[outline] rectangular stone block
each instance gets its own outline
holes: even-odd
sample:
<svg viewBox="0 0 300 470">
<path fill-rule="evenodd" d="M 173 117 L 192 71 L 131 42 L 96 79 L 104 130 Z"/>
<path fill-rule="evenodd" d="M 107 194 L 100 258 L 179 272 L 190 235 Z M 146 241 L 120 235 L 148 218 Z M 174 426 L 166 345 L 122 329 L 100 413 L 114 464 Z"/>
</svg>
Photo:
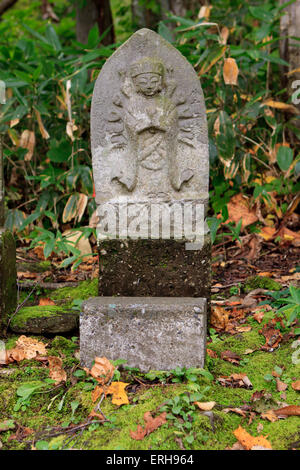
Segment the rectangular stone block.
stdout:
<svg viewBox="0 0 300 470">
<path fill-rule="evenodd" d="M 17 304 L 17 295 L 16 272 L 16 254 L 14 238 L 10 231 L 0 228 L 0 337 L 5 334 L 10 315 L 15 311 Z"/>
<path fill-rule="evenodd" d="M 84 301 L 80 321 L 80 354 L 82 366 L 91 367 L 95 357 L 106 357 L 111 360 L 126 359 L 127 365 L 138 368 L 143 371 L 154 370 L 171 370 L 177 367 L 204 367 L 206 347 L 206 322 L 207 300 L 202 298 L 140 297 L 97 297 Z"/>
</svg>

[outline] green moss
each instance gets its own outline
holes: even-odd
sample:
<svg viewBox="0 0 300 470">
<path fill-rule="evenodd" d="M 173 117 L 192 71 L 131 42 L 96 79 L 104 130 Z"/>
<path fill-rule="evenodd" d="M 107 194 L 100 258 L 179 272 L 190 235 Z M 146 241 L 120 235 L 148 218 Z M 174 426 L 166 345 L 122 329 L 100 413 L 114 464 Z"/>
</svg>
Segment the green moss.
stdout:
<svg viewBox="0 0 300 470">
<path fill-rule="evenodd" d="M 244 284 L 243 288 L 246 293 L 258 288 L 265 289 L 272 291 L 278 291 L 282 289 L 282 287 L 279 283 L 272 279 L 268 277 L 260 276 L 253 276 L 249 278 L 248 278 L 246 282 Z"/>
<path fill-rule="evenodd" d="M 53 305 L 47 306 L 36 306 L 24 307 L 16 314 L 12 320 L 11 325 L 12 328 L 25 326 L 29 318 L 32 320 L 37 319 L 42 319 L 48 317 L 54 316 L 54 317 L 58 314 L 69 313 L 70 309 L 66 307 L 57 306 Z"/>
<path fill-rule="evenodd" d="M 50 294 L 50 298 L 54 300 L 63 300 L 69 302 L 67 303 L 72 303 L 73 300 L 78 299 L 85 300 L 90 297 L 94 297 L 98 295 L 98 279 L 92 279 L 94 280 L 89 280 L 81 282 L 77 287 L 73 288 L 61 288 L 56 290 Z"/>
</svg>

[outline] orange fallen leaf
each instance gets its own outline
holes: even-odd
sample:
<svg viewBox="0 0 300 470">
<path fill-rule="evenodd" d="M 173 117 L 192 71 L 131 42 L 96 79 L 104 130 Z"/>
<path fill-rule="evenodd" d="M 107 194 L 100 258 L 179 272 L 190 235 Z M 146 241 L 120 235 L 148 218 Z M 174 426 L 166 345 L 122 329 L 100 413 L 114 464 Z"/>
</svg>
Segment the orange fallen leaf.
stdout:
<svg viewBox="0 0 300 470">
<path fill-rule="evenodd" d="M 129 404 L 128 396 L 127 395 L 125 391 L 125 388 L 129 385 L 128 383 L 118 382 L 112 382 L 106 392 L 106 395 L 111 394 L 113 395 L 112 399 L 112 403 L 116 405 L 120 406 L 124 404 Z"/>
<path fill-rule="evenodd" d="M 292 383 L 292 388 L 297 391 L 300 391 L 300 380 L 298 380 Z"/>
<path fill-rule="evenodd" d="M 39 303 L 40 306 L 55 305 L 55 302 L 49 298 L 40 298 Z"/>
<path fill-rule="evenodd" d="M 100 385 L 103 385 L 109 382 L 112 378 L 114 374 L 115 368 L 113 365 L 107 358 L 103 357 L 100 358 L 98 357 L 95 358 L 95 362 L 94 364 L 90 370 L 86 368 L 84 370 L 98 381 Z"/>
<path fill-rule="evenodd" d="M 49 375 L 51 379 L 55 380 L 55 384 L 58 384 L 64 381 L 66 381 L 67 377 L 67 375 L 65 371 L 62 367 L 62 359 L 58 357 L 54 356 L 50 356 L 48 357 L 49 367 Z"/>
<path fill-rule="evenodd" d="M 253 315 L 253 318 L 259 323 L 261 323 L 264 317 L 264 313 L 263 311 L 259 311 L 257 312 Z"/>
<path fill-rule="evenodd" d="M 228 218 L 227 222 L 233 222 L 237 224 L 242 218 L 242 229 L 251 224 L 252 224 L 258 220 L 258 218 L 254 209 L 250 209 L 249 201 L 241 193 L 232 197 L 227 205 L 228 211 Z"/>
<path fill-rule="evenodd" d="M 228 324 L 229 319 L 229 315 L 227 311 L 223 308 L 219 306 L 215 306 L 213 307 L 212 308 L 211 319 L 211 324 L 213 328 L 218 329 L 225 329 Z"/>
<path fill-rule="evenodd" d="M 237 439 L 242 445 L 246 450 L 251 450 L 254 446 L 258 446 L 269 449 L 273 449 L 269 441 L 263 436 L 254 437 L 249 434 L 245 429 L 240 426 L 235 430 L 233 432 L 234 434 Z"/>
<path fill-rule="evenodd" d="M 297 108 L 291 104 L 288 104 L 283 102 L 275 101 L 271 99 L 269 99 L 264 102 L 263 102 L 261 106 L 267 106 L 284 111 L 290 112 L 296 114 L 298 113 Z"/>
<path fill-rule="evenodd" d="M 289 405 L 291 406 L 286 406 L 282 408 L 275 410 L 273 410 L 276 415 L 279 416 L 300 416 L 300 406 L 296 405 Z"/>
<path fill-rule="evenodd" d="M 112 382 L 110 385 L 98 386 L 93 390 L 92 394 L 92 398 L 93 402 L 97 401 L 104 392 L 105 396 L 109 395 L 113 395 L 112 399 L 112 403 L 117 405 L 120 406 L 124 404 L 129 404 L 128 396 L 127 395 L 125 391 L 125 388 L 129 385 L 128 383 L 118 382 Z"/>
</svg>

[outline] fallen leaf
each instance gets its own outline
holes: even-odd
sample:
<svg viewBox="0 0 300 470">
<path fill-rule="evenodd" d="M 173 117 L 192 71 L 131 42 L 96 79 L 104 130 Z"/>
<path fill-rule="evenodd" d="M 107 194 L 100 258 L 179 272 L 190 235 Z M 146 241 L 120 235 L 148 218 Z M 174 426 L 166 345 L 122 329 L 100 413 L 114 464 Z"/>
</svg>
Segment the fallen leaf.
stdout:
<svg viewBox="0 0 300 470">
<path fill-rule="evenodd" d="M 88 416 L 90 418 L 94 418 L 94 417 L 99 419 L 100 421 L 104 421 L 104 416 L 102 414 L 98 413 L 94 410 L 92 410 Z"/>
<path fill-rule="evenodd" d="M 240 426 L 235 430 L 233 432 L 234 434 L 237 439 L 242 445 L 246 450 L 250 450 L 255 446 L 260 446 L 266 449 L 272 449 L 272 447 L 269 441 L 263 436 L 254 437 L 249 434 L 245 429 Z"/>
<path fill-rule="evenodd" d="M 279 379 L 277 377 L 276 384 L 277 391 L 282 392 L 280 391 L 285 391 L 288 387 L 288 385 L 283 382 Z"/>
<path fill-rule="evenodd" d="M 239 363 L 241 359 L 237 354 L 229 350 L 227 350 L 222 352 L 221 353 L 221 359 L 222 359 L 229 362 L 233 364 L 239 365 Z"/>
<path fill-rule="evenodd" d="M 211 317 L 210 322 L 211 320 L 211 326 L 216 329 L 221 330 L 225 329 L 228 324 L 229 319 L 229 315 L 227 311 L 223 308 L 219 306 L 215 306 L 213 307 L 212 308 Z"/>
<path fill-rule="evenodd" d="M 107 358 L 103 357 L 99 358 L 100 357 L 95 357 L 95 362 L 91 369 L 92 370 L 90 370 L 86 368 L 84 370 L 90 375 L 96 379 L 100 385 L 103 385 L 109 382 L 112 378 L 114 374 L 115 368 L 113 365 Z"/>
<path fill-rule="evenodd" d="M 291 406 L 286 406 L 282 408 L 275 410 L 273 410 L 276 415 L 279 416 L 300 416 L 300 406 L 296 405 L 289 405 Z"/>
<path fill-rule="evenodd" d="M 242 373 L 238 374 L 232 374 L 229 376 L 222 376 L 216 379 L 218 380 L 218 381 L 222 386 L 236 388 L 245 388 L 250 389 L 252 388 L 252 384 L 246 374 Z"/>
<path fill-rule="evenodd" d="M 135 431 L 131 431 L 130 429 L 130 435 L 132 439 L 139 440 L 143 440 L 145 436 L 149 435 L 151 433 L 167 422 L 166 419 L 166 412 L 164 412 L 155 418 L 153 418 L 150 412 L 147 412 L 144 414 L 145 428 L 144 428 L 140 425 L 137 426 L 137 430 Z"/>
<path fill-rule="evenodd" d="M 48 356 L 49 368 L 49 375 L 51 379 L 55 380 L 56 385 L 64 381 L 65 382 L 67 378 L 67 375 L 65 371 L 62 367 L 62 359 L 58 357 L 54 356 Z"/>
<path fill-rule="evenodd" d="M 112 382 L 105 393 L 107 394 L 105 395 L 111 394 L 113 395 L 112 399 L 112 403 L 116 405 L 120 406 L 124 404 L 129 404 L 129 402 L 128 397 L 125 391 L 125 388 L 129 385 L 128 383 L 118 382 Z"/>
<path fill-rule="evenodd" d="M 39 355 L 47 355 L 46 346 L 45 344 L 35 339 L 21 335 L 18 339 L 14 348 L 7 351 L 8 358 L 15 360 L 16 362 L 20 362 L 24 359 L 32 359 Z"/>
<path fill-rule="evenodd" d="M 200 410 L 205 411 L 210 411 L 215 406 L 216 402 L 212 401 L 210 402 L 195 402 L 194 404 L 198 406 Z"/>
<path fill-rule="evenodd" d="M 214 351 L 210 349 L 207 349 L 207 353 L 210 357 L 214 358 L 218 358 L 218 354 Z"/>
<path fill-rule="evenodd" d="M 300 391 L 300 380 L 298 380 L 292 383 L 292 388 L 297 391 Z"/>
<path fill-rule="evenodd" d="M 245 417 L 247 416 L 247 412 L 243 410 L 242 410 L 239 408 L 226 408 L 222 410 L 225 413 L 232 412 L 242 416 Z"/>
<path fill-rule="evenodd" d="M 261 323 L 264 317 L 264 313 L 263 311 L 259 311 L 257 312 L 253 315 L 253 318 L 259 323 Z"/>
<path fill-rule="evenodd" d="M 268 421 L 273 422 L 278 421 L 278 417 L 276 415 L 273 410 L 270 410 L 266 411 L 267 412 L 261 414 L 261 418 L 263 419 L 267 419 Z"/>
<path fill-rule="evenodd" d="M 55 305 L 55 302 L 49 298 L 40 298 L 39 303 L 40 306 L 53 305 Z"/>
<path fill-rule="evenodd" d="M 228 211 L 228 220 L 225 222 L 233 222 L 237 224 L 242 218 L 242 229 L 251 224 L 252 224 L 258 220 L 258 218 L 254 209 L 250 209 L 250 206 L 247 198 L 245 198 L 241 193 L 232 197 L 227 205 Z"/>
</svg>

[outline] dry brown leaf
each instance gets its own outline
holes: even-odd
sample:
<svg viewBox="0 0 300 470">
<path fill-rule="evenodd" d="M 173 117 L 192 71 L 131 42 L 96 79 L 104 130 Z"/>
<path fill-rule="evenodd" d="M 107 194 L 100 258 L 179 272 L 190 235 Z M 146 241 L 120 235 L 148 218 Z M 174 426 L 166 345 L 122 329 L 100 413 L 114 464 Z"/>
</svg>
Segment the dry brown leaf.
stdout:
<svg viewBox="0 0 300 470">
<path fill-rule="evenodd" d="M 47 355 L 46 346 L 45 344 L 35 339 L 22 335 L 17 339 L 16 345 L 13 349 L 6 351 L 9 358 L 14 360 L 18 363 L 24 359 L 32 359 L 39 355 Z"/>
<path fill-rule="evenodd" d="M 258 219 L 254 209 L 250 209 L 248 200 L 241 193 L 232 197 L 230 201 L 227 206 L 228 210 L 228 218 L 227 222 L 233 222 L 237 224 L 242 218 L 242 229 L 247 226 L 257 221 Z"/>
<path fill-rule="evenodd" d="M 288 385 L 283 382 L 279 379 L 276 379 L 276 385 L 277 391 L 282 392 L 280 391 L 285 391 L 288 387 Z"/>
<path fill-rule="evenodd" d="M 226 329 L 229 319 L 229 315 L 227 311 L 223 308 L 219 306 L 213 306 L 212 308 L 211 317 L 210 322 L 211 320 L 211 326 L 216 329 L 218 330 Z"/>
<path fill-rule="evenodd" d="M 300 380 L 298 380 L 292 383 L 292 388 L 296 391 L 300 391 Z"/>
<path fill-rule="evenodd" d="M 247 412 L 244 410 L 239 409 L 241 408 L 226 408 L 222 410 L 225 413 L 232 412 L 240 415 L 244 417 L 248 416 L 247 415 Z"/>
<path fill-rule="evenodd" d="M 269 227 L 263 227 L 258 234 L 260 236 L 266 240 L 267 241 L 272 240 L 275 236 L 276 232 L 276 228 L 275 227 L 271 227 L 267 226 Z"/>
<path fill-rule="evenodd" d="M 144 415 L 145 426 L 144 430 L 139 424 L 137 427 L 137 431 L 130 431 L 130 435 L 133 439 L 138 440 L 143 440 L 145 436 L 149 435 L 151 433 L 167 422 L 166 419 L 166 412 L 164 412 L 158 416 L 154 418 L 152 417 L 151 412 L 146 412 Z"/>
<path fill-rule="evenodd" d="M 103 357 L 99 358 L 100 357 L 96 357 L 95 362 L 91 369 L 91 370 L 85 368 L 85 371 L 90 375 L 96 379 L 100 385 L 103 385 L 109 382 L 112 378 L 114 374 L 115 368 L 115 367 L 107 358 Z"/>
<path fill-rule="evenodd" d="M 267 419 L 268 421 L 273 422 L 278 421 L 278 417 L 276 415 L 273 410 L 270 410 L 266 411 L 267 412 L 261 414 L 261 418 L 263 419 Z"/>
<path fill-rule="evenodd" d="M 92 252 L 92 248 L 88 238 L 83 237 L 81 231 L 71 230 L 65 230 L 62 235 L 67 238 L 67 242 L 74 244 L 74 247 L 80 251 L 81 255 L 90 255 Z"/>
<path fill-rule="evenodd" d="M 23 148 L 27 149 L 28 151 L 25 156 L 24 159 L 26 161 L 30 161 L 32 158 L 35 146 L 36 141 L 34 132 L 27 129 L 22 132 L 19 145 Z"/>
<path fill-rule="evenodd" d="M 279 329 L 276 328 L 272 325 L 275 325 L 277 320 L 273 319 L 265 325 L 264 326 L 259 332 L 260 333 L 264 336 L 265 336 L 266 342 L 260 349 L 264 350 L 268 350 L 277 348 L 283 337 Z"/>
<path fill-rule="evenodd" d="M 49 367 L 49 375 L 51 379 L 55 380 L 56 385 L 62 382 L 67 380 L 67 375 L 65 371 L 62 367 L 62 359 L 58 357 L 54 356 L 50 356 L 48 357 Z"/>
<path fill-rule="evenodd" d="M 39 129 L 43 138 L 45 139 L 49 139 L 50 137 L 49 133 L 47 131 L 44 126 L 41 116 L 38 110 L 36 109 L 34 109 L 37 118 Z"/>
<path fill-rule="evenodd" d="M 276 233 L 276 237 L 280 237 L 281 238 L 280 242 L 283 243 L 287 241 L 291 241 L 294 246 L 300 246 L 300 232 L 295 232 L 291 230 L 290 231 L 287 227 L 283 227 Z"/>
<path fill-rule="evenodd" d="M 210 357 L 214 358 L 218 358 L 218 354 L 214 351 L 210 349 L 207 349 L 207 353 Z"/>
<path fill-rule="evenodd" d="M 97 418 L 101 421 L 104 421 L 105 419 L 103 415 L 99 413 L 98 413 L 94 410 L 92 410 L 88 416 L 90 418 Z"/>
<path fill-rule="evenodd" d="M 40 298 L 39 303 L 40 306 L 55 305 L 55 302 L 49 298 Z"/>
<path fill-rule="evenodd" d="M 229 29 L 225 26 L 221 28 L 220 37 L 219 41 L 221 45 L 226 45 L 229 35 Z"/>
<path fill-rule="evenodd" d="M 254 319 L 259 323 L 261 323 L 264 317 L 264 312 L 262 311 L 257 311 L 253 316 Z"/>
<path fill-rule="evenodd" d="M 255 446 L 259 446 L 268 449 L 272 449 L 272 447 L 269 441 L 263 436 L 254 437 L 250 435 L 247 431 L 240 426 L 235 430 L 233 432 L 234 434 L 237 439 L 243 446 L 246 450 L 250 450 Z"/>
<path fill-rule="evenodd" d="M 286 406 L 282 408 L 275 410 L 273 410 L 276 415 L 279 416 L 300 416 L 300 406 L 296 405 L 289 405 L 291 406 Z"/>
<path fill-rule="evenodd" d="M 239 365 L 239 363 L 241 359 L 237 354 L 229 350 L 227 350 L 221 352 L 221 359 L 222 359 L 229 362 L 233 364 Z"/>
<path fill-rule="evenodd" d="M 245 388 L 250 389 L 252 388 L 252 384 L 246 374 L 242 373 L 238 374 L 232 374 L 229 376 L 222 376 L 217 379 L 219 383 L 223 386 L 235 388 Z"/>
<path fill-rule="evenodd" d="M 224 61 L 223 71 L 223 75 L 224 81 L 226 85 L 237 85 L 237 81 L 239 72 L 239 69 L 234 58 L 226 58 Z"/>
<path fill-rule="evenodd" d="M 236 327 L 236 331 L 241 332 L 248 332 L 252 330 L 252 327 L 248 325 L 249 326 L 238 326 Z"/>
<path fill-rule="evenodd" d="M 213 409 L 216 403 L 215 401 L 207 402 L 197 402 L 197 400 L 194 404 L 198 406 L 200 410 L 205 411 L 209 411 Z"/>
</svg>

